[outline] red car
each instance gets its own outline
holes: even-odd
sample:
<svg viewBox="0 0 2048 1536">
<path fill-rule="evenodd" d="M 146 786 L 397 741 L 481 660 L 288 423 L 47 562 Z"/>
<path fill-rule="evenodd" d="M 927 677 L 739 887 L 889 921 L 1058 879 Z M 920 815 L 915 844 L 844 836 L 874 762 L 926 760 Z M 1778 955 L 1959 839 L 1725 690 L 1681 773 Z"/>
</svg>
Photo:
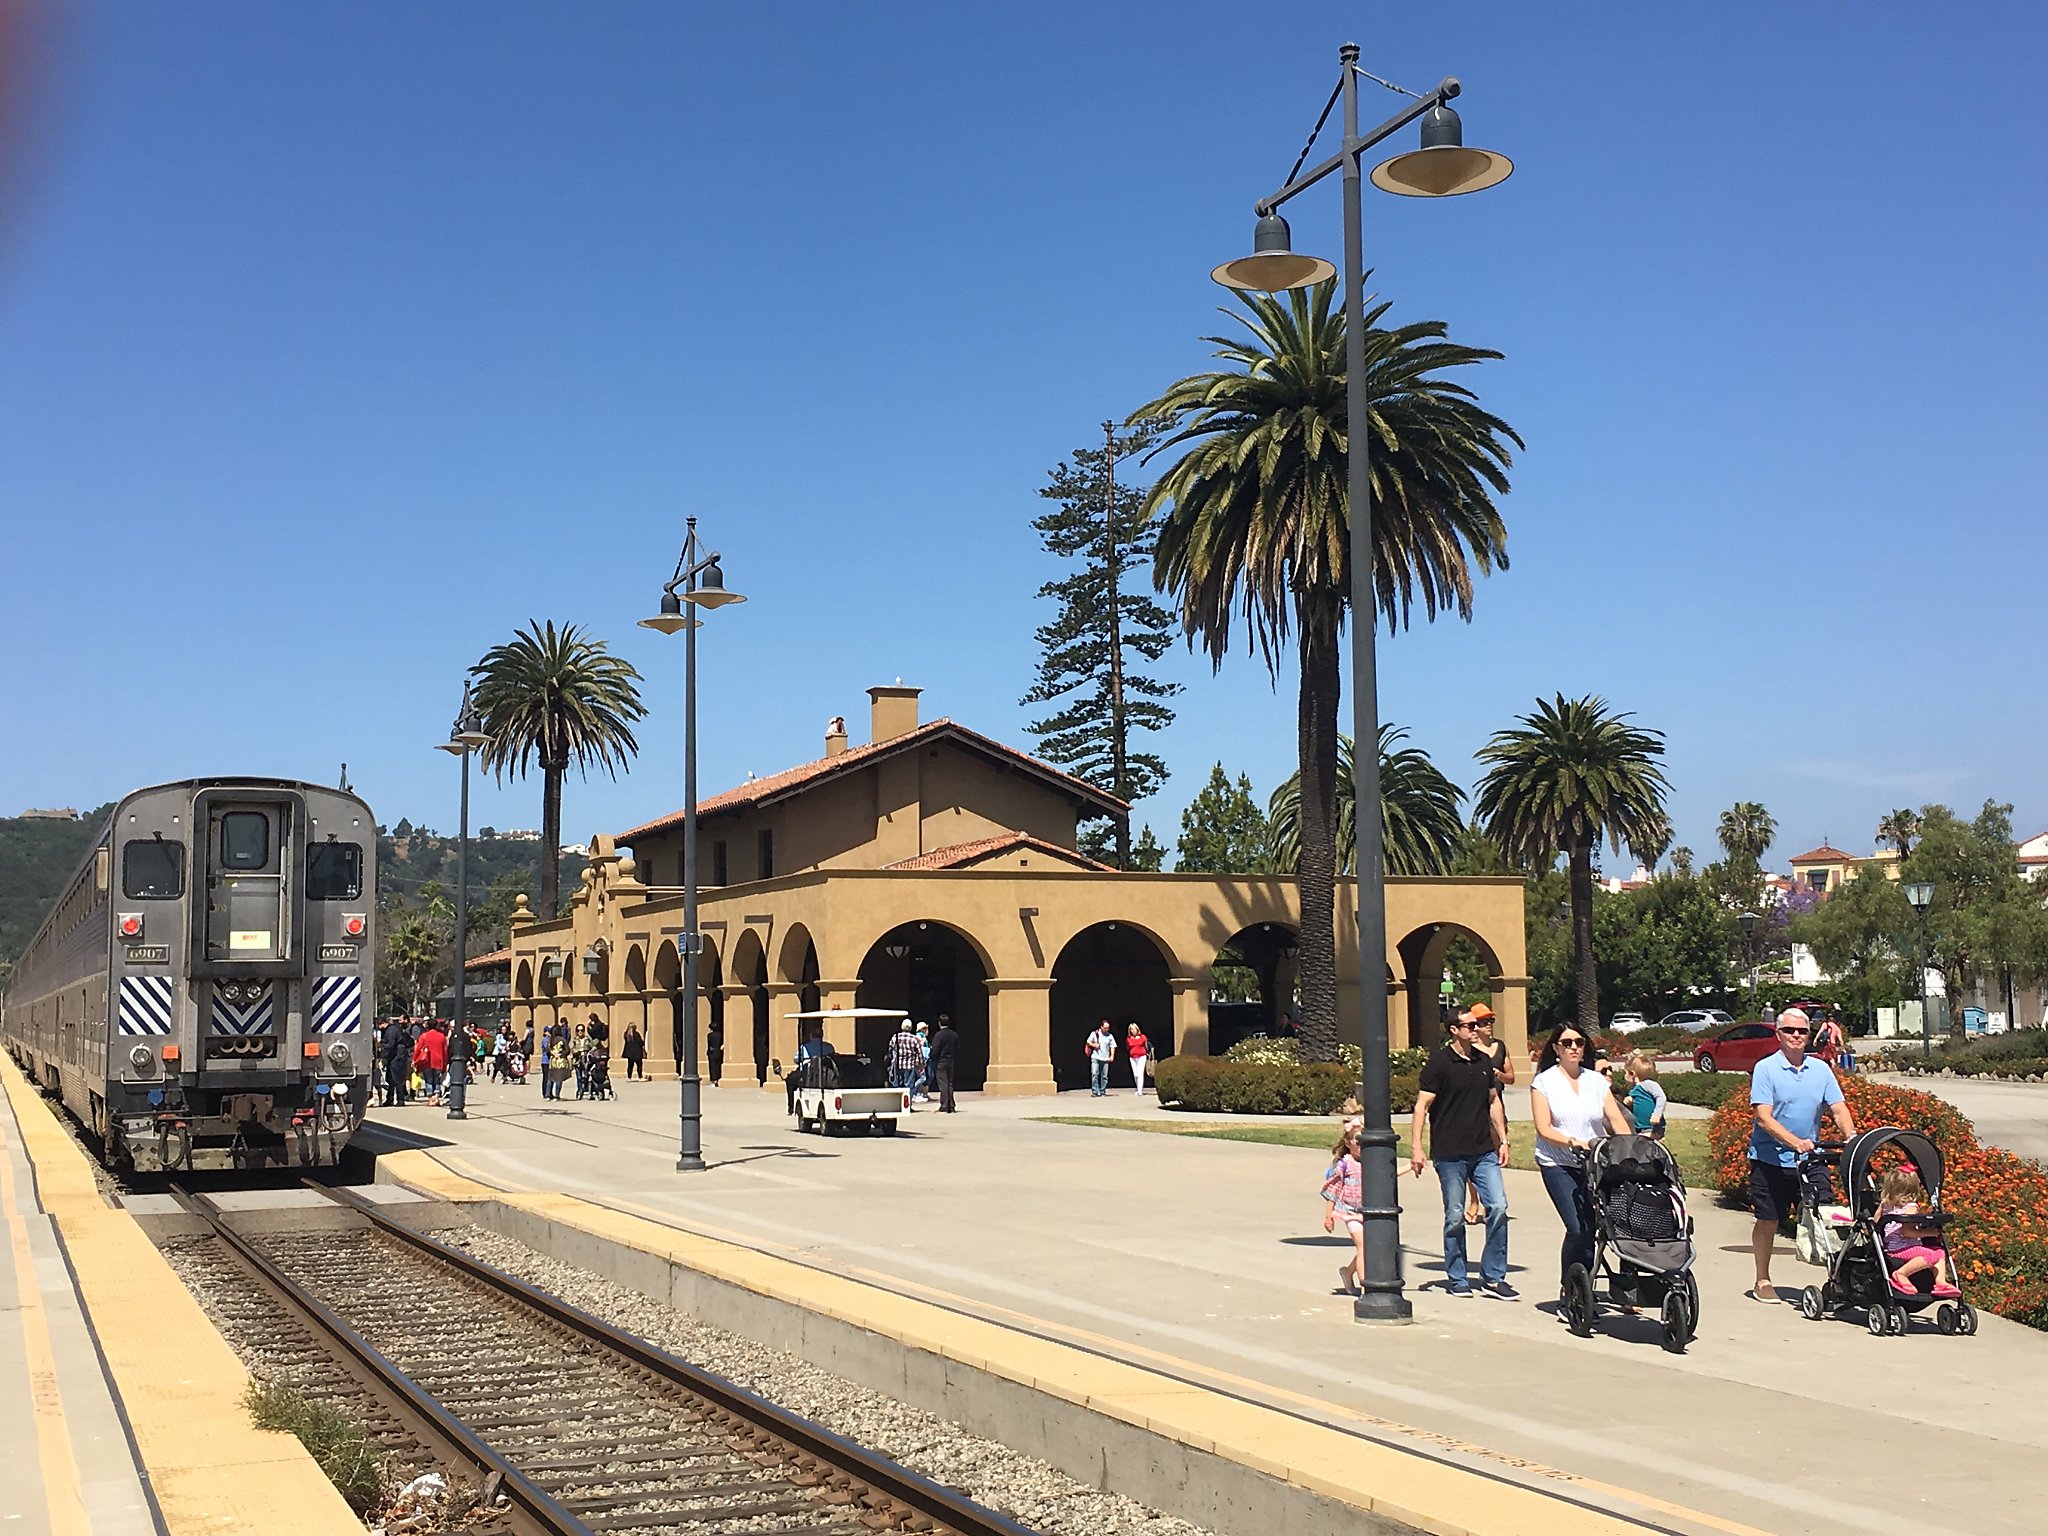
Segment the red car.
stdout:
<svg viewBox="0 0 2048 1536">
<path fill-rule="evenodd" d="M 1747 1071 L 1779 1049 L 1773 1025 L 1765 1022 L 1738 1023 L 1722 1029 L 1696 1046 L 1693 1053 L 1694 1069 L 1705 1073 L 1724 1070 Z"/>
</svg>

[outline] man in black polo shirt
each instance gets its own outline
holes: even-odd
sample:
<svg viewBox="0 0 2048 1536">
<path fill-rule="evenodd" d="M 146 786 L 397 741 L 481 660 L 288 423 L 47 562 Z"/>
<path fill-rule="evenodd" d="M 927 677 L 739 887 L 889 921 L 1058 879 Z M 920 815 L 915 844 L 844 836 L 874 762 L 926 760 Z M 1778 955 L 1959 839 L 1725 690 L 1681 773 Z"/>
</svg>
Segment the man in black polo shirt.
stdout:
<svg viewBox="0 0 2048 1536">
<path fill-rule="evenodd" d="M 1464 1215 L 1467 1183 L 1477 1190 L 1484 1209 L 1486 1233 L 1479 1289 L 1494 1297 L 1513 1301 L 1519 1295 L 1507 1280 L 1507 1210 L 1502 1176 L 1508 1145 L 1504 1108 L 1495 1088 L 1494 1060 L 1474 1048 L 1476 1032 L 1469 1013 L 1449 1024 L 1450 1042 L 1436 1050 L 1422 1071 L 1411 1131 L 1411 1170 L 1419 1178 L 1426 1162 L 1433 1162 L 1440 1182 L 1444 1213 L 1443 1234 L 1446 1274 L 1450 1296 L 1464 1298 L 1474 1294 L 1468 1276 Z M 1430 1150 L 1425 1157 L 1425 1126 Z"/>
</svg>

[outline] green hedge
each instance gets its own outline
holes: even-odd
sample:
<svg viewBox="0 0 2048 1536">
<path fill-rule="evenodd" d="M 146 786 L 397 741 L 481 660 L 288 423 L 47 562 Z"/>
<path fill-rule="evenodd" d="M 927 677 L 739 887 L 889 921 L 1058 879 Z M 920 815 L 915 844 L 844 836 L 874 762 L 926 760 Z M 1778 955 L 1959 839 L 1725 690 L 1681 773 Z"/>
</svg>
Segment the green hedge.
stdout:
<svg viewBox="0 0 2048 1536">
<path fill-rule="evenodd" d="M 1165 1108 L 1200 1113 L 1229 1113 L 1327 1115 L 1336 1113 L 1358 1093 L 1356 1074 L 1341 1065 L 1325 1063 L 1249 1062 L 1181 1054 L 1160 1061 L 1153 1071 L 1158 1100 Z M 1396 1115 L 1411 1113 L 1417 1092 L 1415 1074 L 1397 1074 L 1392 1080 L 1392 1108 Z"/>
<path fill-rule="evenodd" d="M 1731 1098 L 1747 1095 L 1750 1079 L 1747 1073 L 1724 1072 L 1712 1074 L 1686 1071 L 1663 1074 L 1658 1079 L 1670 1101 L 1717 1110 Z"/>
<path fill-rule="evenodd" d="M 1653 1025 L 1619 1037 L 1624 1057 L 1627 1051 L 1642 1050 L 1655 1054 L 1690 1053 L 1704 1036 L 1698 1032 L 1671 1025 Z"/>
<path fill-rule="evenodd" d="M 2005 1079 L 2020 1079 L 2048 1073 L 2048 1057 L 2020 1058 L 1960 1058 L 1945 1060 L 1938 1056 L 1934 1057 L 1929 1068 L 1924 1071 L 1918 1059 L 1909 1056 L 1892 1063 L 1894 1069 L 1909 1075 L 1939 1075 L 1945 1071 L 1966 1077 L 1984 1076 Z"/>
</svg>

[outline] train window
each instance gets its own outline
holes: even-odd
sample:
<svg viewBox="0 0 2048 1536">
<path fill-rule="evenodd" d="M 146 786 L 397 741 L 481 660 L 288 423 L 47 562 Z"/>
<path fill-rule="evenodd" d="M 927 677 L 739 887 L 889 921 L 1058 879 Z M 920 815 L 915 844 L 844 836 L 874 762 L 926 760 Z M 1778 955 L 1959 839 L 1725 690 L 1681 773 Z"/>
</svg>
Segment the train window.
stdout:
<svg viewBox="0 0 2048 1536">
<path fill-rule="evenodd" d="M 356 843 L 328 842 L 314 845 L 310 853 L 306 894 L 312 900 L 355 900 L 362 894 L 362 848 Z"/>
<path fill-rule="evenodd" d="M 122 859 L 123 893 L 128 899 L 172 899 L 182 895 L 184 876 L 184 847 L 178 843 L 158 840 L 137 841 L 125 845 Z"/>
<path fill-rule="evenodd" d="M 220 860 L 223 867 L 231 869 L 259 870 L 269 862 L 269 818 L 262 812 L 232 811 L 221 814 L 220 823 Z"/>
</svg>

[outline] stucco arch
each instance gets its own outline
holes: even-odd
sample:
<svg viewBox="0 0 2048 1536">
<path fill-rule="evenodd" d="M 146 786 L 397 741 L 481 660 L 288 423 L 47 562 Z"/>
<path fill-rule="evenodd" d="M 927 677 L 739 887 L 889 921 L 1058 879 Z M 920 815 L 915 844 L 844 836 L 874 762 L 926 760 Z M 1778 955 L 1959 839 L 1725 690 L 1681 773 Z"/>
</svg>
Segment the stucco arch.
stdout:
<svg viewBox="0 0 2048 1536">
<path fill-rule="evenodd" d="M 1121 1039 L 1128 1023 L 1135 1022 L 1147 1038 L 1151 1058 L 1162 1059 L 1174 1051 L 1173 959 L 1167 947 L 1147 928 L 1121 920 L 1109 920 L 1082 928 L 1070 938 L 1053 960 L 1048 1008 L 1048 1048 L 1051 1073 L 1058 1088 L 1080 1088 L 1091 1082 L 1084 1042 L 1096 1025 L 1106 1018 Z M 1131 1087 L 1129 1059 L 1121 1056 L 1116 1083 Z"/>
<path fill-rule="evenodd" d="M 991 947 L 967 927 L 949 920 L 928 916 L 913 916 L 868 934 L 864 941 L 849 945 L 846 952 L 868 957 L 886 940 L 906 931 L 913 935 L 910 942 L 916 942 L 915 935 L 942 928 L 970 950 L 986 976 L 1000 975 Z"/>
<path fill-rule="evenodd" d="M 1220 1053 L 1238 1040 L 1256 1034 L 1275 1036 L 1286 1033 L 1299 975 L 1299 931 L 1292 914 L 1250 922 L 1222 939 L 1203 966 L 1200 974 L 1211 983 L 1211 1049 Z M 1217 975 L 1227 952 L 1238 956 L 1237 965 L 1255 978 L 1255 999 L 1217 995 L 1220 979 Z"/>
<path fill-rule="evenodd" d="M 789 924 L 778 943 L 774 972 L 776 979 L 786 982 L 799 983 L 816 978 L 818 961 L 817 946 L 808 925 L 800 921 Z"/>
<path fill-rule="evenodd" d="M 908 1010 L 915 1019 L 937 1025 L 939 1015 L 948 1014 L 960 1038 L 955 1083 L 961 1090 L 979 1090 L 985 1083 L 991 1056 L 989 982 L 993 975 L 985 949 L 967 932 L 935 917 L 904 921 L 873 939 L 860 965 L 855 1001 L 857 1006 Z M 887 1021 L 863 1021 L 855 1036 L 855 1047 L 866 1055 L 882 1051 L 893 1028 Z"/>
<path fill-rule="evenodd" d="M 1477 930 L 1453 921 L 1440 921 L 1410 930 L 1396 945 L 1406 997 L 1390 1007 L 1390 1014 L 1406 1023 L 1406 1045 L 1433 1048 L 1445 1039 L 1440 984 L 1446 954 L 1453 942 L 1462 938 L 1476 950 L 1487 969 L 1489 1002 L 1498 1015 L 1506 1015 L 1507 1003 L 1506 975 L 1494 946 Z M 1497 1024 L 1497 1033 L 1504 1036 L 1506 1031 Z"/>
<path fill-rule="evenodd" d="M 637 993 L 645 991 L 647 983 L 647 966 L 645 948 L 638 944 L 628 947 L 622 969 L 623 983 L 628 990 Z"/>
</svg>

